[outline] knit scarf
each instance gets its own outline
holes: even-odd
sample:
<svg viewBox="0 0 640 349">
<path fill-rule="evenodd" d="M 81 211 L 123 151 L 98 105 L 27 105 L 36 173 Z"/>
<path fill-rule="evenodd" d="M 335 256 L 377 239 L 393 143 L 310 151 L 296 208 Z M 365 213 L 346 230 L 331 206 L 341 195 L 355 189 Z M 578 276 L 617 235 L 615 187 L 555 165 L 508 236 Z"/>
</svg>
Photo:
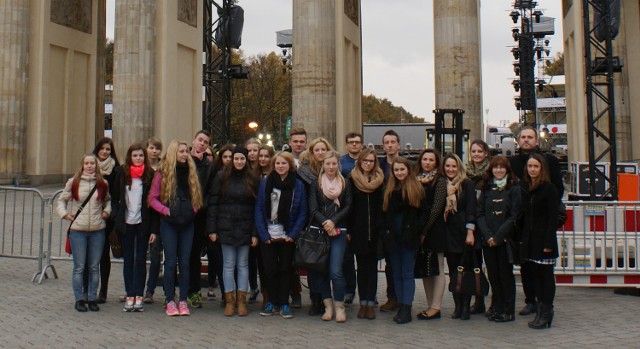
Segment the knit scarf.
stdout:
<svg viewBox="0 0 640 349">
<path fill-rule="evenodd" d="M 130 173 L 132 179 L 141 178 L 143 174 L 145 169 L 145 165 L 143 163 L 142 165 L 136 166 L 135 165 L 131 165 L 129 169 Z"/>
<path fill-rule="evenodd" d="M 343 189 L 342 182 L 337 174 L 333 179 L 329 179 L 326 174 L 322 174 L 321 179 L 321 188 L 323 192 L 324 196 L 333 201 L 336 205 L 336 206 L 340 207 L 339 197 Z"/>
<path fill-rule="evenodd" d="M 505 177 L 500 180 L 499 180 L 495 178 L 494 177 L 493 182 L 496 186 L 498 190 L 503 191 L 506 186 L 508 179 L 508 175 L 505 176 Z"/>
<path fill-rule="evenodd" d="M 444 213 L 444 217 L 445 221 L 450 212 L 456 214 L 457 210 L 457 203 L 458 187 L 459 175 L 452 179 L 447 179 L 447 196 L 445 209 Z"/>
<path fill-rule="evenodd" d="M 289 217 L 294 191 L 296 178 L 295 173 L 289 172 L 286 178 L 283 180 L 280 175 L 273 171 L 266 177 L 265 198 L 265 213 L 269 221 L 271 218 L 272 205 L 271 198 L 271 194 L 274 188 L 280 190 L 280 196 L 278 204 L 277 221 L 284 226 L 286 231 L 289 227 L 290 220 Z"/>
<path fill-rule="evenodd" d="M 489 160 L 490 159 L 486 158 L 479 164 L 474 163 L 476 162 L 470 161 L 468 163 L 466 171 L 468 177 L 472 178 L 482 178 L 486 172 L 489 166 Z"/>
<path fill-rule="evenodd" d="M 428 184 L 433 181 L 433 180 L 436 176 L 437 172 L 437 169 L 435 169 L 429 172 L 422 172 L 418 177 L 419 182 L 424 185 Z"/>
<path fill-rule="evenodd" d="M 382 185 L 384 180 L 384 175 L 381 169 L 377 167 L 372 171 L 370 175 L 366 175 L 360 168 L 357 167 L 352 170 L 351 174 L 351 178 L 354 183 L 359 190 L 366 193 L 372 193 Z"/>
<path fill-rule="evenodd" d="M 105 176 L 110 175 L 113 170 L 115 166 L 115 160 L 111 157 L 109 157 L 103 161 L 99 160 L 98 161 L 99 167 L 102 175 Z"/>
</svg>

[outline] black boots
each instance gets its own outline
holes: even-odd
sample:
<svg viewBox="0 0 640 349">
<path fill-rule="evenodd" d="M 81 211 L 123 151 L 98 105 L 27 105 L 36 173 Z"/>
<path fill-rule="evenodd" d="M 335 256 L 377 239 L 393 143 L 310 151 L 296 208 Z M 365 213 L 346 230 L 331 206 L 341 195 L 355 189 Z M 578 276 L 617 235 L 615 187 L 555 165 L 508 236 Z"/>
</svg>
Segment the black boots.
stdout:
<svg viewBox="0 0 640 349">
<path fill-rule="evenodd" d="M 394 318 L 394 321 L 399 324 L 404 324 L 412 321 L 411 314 L 412 305 L 408 304 L 399 304 L 398 307 L 398 312 Z"/>
<path fill-rule="evenodd" d="M 520 310 L 519 315 L 524 316 L 531 314 L 535 312 L 536 312 L 536 304 L 535 302 L 533 303 L 526 303 L 526 305 Z"/>
<path fill-rule="evenodd" d="M 472 296 L 468 295 L 463 295 L 459 297 L 462 301 L 462 307 L 460 317 L 461 320 L 469 320 L 470 318 L 470 305 Z"/>
<path fill-rule="evenodd" d="M 87 312 L 88 310 L 88 309 L 84 300 L 80 300 L 75 302 L 75 309 L 79 312 Z"/>
<path fill-rule="evenodd" d="M 320 315 L 324 314 L 324 309 L 323 302 L 321 294 L 313 292 L 310 294 L 311 302 L 311 307 L 309 310 L 308 314 L 311 316 Z"/>
<path fill-rule="evenodd" d="M 529 327 L 535 329 L 539 329 L 550 328 L 554 315 L 553 305 L 543 304 L 538 310 L 538 314 L 537 321 L 533 322 L 534 323 L 529 323 Z"/>
<path fill-rule="evenodd" d="M 99 311 L 99 307 L 96 301 L 89 301 L 88 304 L 88 308 L 89 310 L 94 312 Z"/>
<path fill-rule="evenodd" d="M 475 299 L 475 303 L 471 306 L 470 310 L 470 314 L 484 314 L 486 310 L 485 304 L 484 301 L 484 297 L 480 296 L 476 296 Z"/>
<path fill-rule="evenodd" d="M 455 306 L 454 312 L 452 313 L 451 318 L 454 319 L 459 319 L 461 315 L 462 309 L 462 302 L 460 299 L 461 296 L 457 294 L 453 294 L 453 298 Z"/>
</svg>

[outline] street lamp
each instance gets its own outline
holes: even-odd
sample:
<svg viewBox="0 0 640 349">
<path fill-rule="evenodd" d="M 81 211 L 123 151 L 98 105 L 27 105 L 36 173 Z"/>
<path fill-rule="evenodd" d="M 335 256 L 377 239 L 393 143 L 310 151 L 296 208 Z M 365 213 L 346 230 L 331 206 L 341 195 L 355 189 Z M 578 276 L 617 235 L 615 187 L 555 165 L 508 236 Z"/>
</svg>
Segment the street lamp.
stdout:
<svg viewBox="0 0 640 349">
<path fill-rule="evenodd" d="M 258 124 L 256 121 L 252 121 L 248 123 L 248 127 L 254 132 L 257 130 L 259 125 Z"/>
</svg>

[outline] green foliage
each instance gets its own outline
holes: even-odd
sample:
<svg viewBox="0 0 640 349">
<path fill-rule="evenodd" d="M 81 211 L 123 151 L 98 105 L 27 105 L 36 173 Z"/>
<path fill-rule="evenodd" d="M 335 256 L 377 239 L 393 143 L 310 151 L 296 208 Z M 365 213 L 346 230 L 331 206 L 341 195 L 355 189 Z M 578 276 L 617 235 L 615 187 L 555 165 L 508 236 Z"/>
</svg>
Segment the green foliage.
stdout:
<svg viewBox="0 0 640 349">
<path fill-rule="evenodd" d="M 424 118 L 417 117 L 407 111 L 402 107 L 394 106 L 392 102 L 385 98 L 381 99 L 378 98 L 373 95 L 367 95 L 362 97 L 362 118 L 363 122 L 374 123 L 400 123 L 398 122 L 408 123 L 425 122 Z"/>
<path fill-rule="evenodd" d="M 562 52 L 558 52 L 553 58 L 547 61 L 546 65 L 543 70 L 544 74 L 550 76 L 560 75 L 564 75 L 564 55 Z"/>
<path fill-rule="evenodd" d="M 105 84 L 113 84 L 114 50 L 114 40 L 107 40 L 105 48 L 105 71 L 106 69 L 105 78 Z"/>
</svg>

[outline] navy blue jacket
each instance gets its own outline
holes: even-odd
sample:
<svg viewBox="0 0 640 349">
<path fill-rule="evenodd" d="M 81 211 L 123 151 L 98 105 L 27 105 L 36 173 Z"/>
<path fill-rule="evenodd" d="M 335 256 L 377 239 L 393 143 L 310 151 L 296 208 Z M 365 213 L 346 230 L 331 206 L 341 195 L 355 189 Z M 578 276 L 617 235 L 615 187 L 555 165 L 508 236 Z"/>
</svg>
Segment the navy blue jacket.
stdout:
<svg viewBox="0 0 640 349">
<path fill-rule="evenodd" d="M 304 229 L 307 217 L 307 196 L 304 182 L 300 179 L 296 178 L 289 218 L 290 218 L 289 227 L 286 231 L 287 236 L 295 240 L 302 229 Z M 265 212 L 265 198 L 269 197 L 271 193 L 265 193 L 266 189 L 266 183 L 267 177 L 261 180 L 255 208 L 255 221 L 256 227 L 260 240 L 264 242 L 271 239 L 267 227 L 267 216 Z"/>
</svg>

